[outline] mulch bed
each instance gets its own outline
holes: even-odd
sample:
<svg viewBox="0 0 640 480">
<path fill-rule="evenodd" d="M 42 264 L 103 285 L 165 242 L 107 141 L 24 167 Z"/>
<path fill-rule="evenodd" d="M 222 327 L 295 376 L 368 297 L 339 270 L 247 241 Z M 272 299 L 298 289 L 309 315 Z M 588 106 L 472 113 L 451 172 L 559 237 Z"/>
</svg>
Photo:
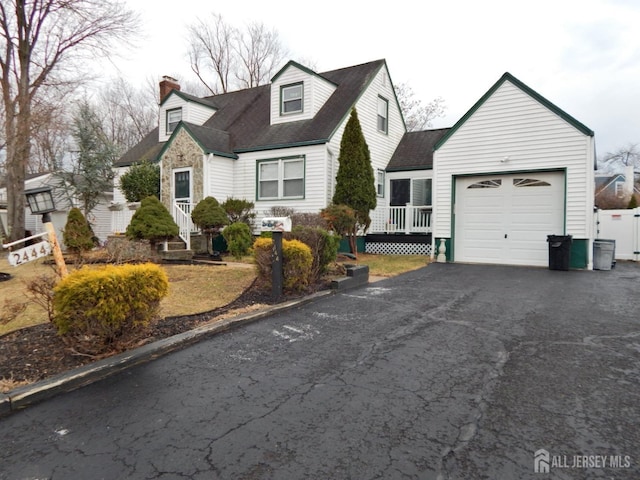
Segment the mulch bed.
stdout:
<svg viewBox="0 0 640 480">
<path fill-rule="evenodd" d="M 112 351 L 99 357 L 85 355 L 77 352 L 63 341 L 52 324 L 46 323 L 11 332 L 0 337 L 0 378 L 31 382 L 41 380 L 63 372 L 121 352 L 127 348 Z M 192 329 L 230 311 L 258 304 L 274 304 L 269 291 L 260 288 L 254 283 L 234 301 L 222 307 L 200 314 L 159 319 L 129 344 L 132 349 L 155 340 L 166 338 Z M 290 300 L 296 297 L 285 297 L 282 301 Z"/>
</svg>

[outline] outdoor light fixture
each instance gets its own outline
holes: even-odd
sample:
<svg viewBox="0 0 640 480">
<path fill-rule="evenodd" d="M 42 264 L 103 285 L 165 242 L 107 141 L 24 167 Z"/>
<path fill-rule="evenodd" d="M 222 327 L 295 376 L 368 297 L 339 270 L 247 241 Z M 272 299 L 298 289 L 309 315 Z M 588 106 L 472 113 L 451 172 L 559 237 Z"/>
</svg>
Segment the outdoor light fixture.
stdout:
<svg viewBox="0 0 640 480">
<path fill-rule="evenodd" d="M 51 218 L 50 213 L 55 211 L 55 204 L 51 187 L 41 187 L 24 191 L 28 205 L 33 215 L 42 214 L 42 222 L 48 234 L 55 261 L 62 278 L 68 274 L 63 255 L 59 245 L 54 227 Z"/>
<path fill-rule="evenodd" d="M 41 214 L 43 215 L 43 223 L 50 220 L 50 213 L 56 210 L 51 187 L 41 187 L 24 191 L 27 202 L 32 214 L 36 215 Z"/>
</svg>

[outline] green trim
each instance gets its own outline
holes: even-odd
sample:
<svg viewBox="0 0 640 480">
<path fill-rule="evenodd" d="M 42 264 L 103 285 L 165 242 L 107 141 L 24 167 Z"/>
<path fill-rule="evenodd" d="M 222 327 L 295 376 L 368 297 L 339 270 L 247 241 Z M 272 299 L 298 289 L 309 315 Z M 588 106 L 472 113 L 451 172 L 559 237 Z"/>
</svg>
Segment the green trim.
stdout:
<svg viewBox="0 0 640 480">
<path fill-rule="evenodd" d="M 292 155 L 290 156 L 256 160 L 255 189 L 255 198 L 256 202 L 288 201 L 295 200 L 302 200 L 306 199 L 306 155 Z M 259 168 L 261 163 L 275 162 L 279 162 L 279 165 L 282 165 L 282 161 L 291 160 L 293 159 L 302 159 L 303 163 L 303 195 L 299 197 L 286 197 L 280 196 L 273 198 L 267 198 L 263 199 L 259 198 Z M 280 188 L 280 170 L 279 168 L 278 177 L 278 191 Z"/>
<path fill-rule="evenodd" d="M 366 236 L 356 236 L 356 248 L 358 253 L 365 253 L 366 245 Z M 340 241 L 338 253 L 350 253 L 349 239 L 346 237 L 342 237 Z"/>
<path fill-rule="evenodd" d="M 434 169 L 432 168 L 426 168 L 423 166 L 409 166 L 407 167 L 393 167 L 389 168 L 389 167 L 385 168 L 385 171 L 389 173 L 392 172 L 415 171 L 421 171 L 419 170 L 427 171 L 431 171 Z"/>
<path fill-rule="evenodd" d="M 386 60 L 382 60 L 382 64 L 375 72 L 371 77 L 367 83 L 363 86 L 355 100 L 351 106 L 346 112 L 342 119 L 336 123 L 335 127 L 329 135 L 329 140 L 333 137 L 342 124 L 345 123 L 351 114 L 351 110 L 353 109 L 360 99 L 368 89 L 371 84 L 384 65 L 386 68 Z M 398 103 L 398 108 L 400 108 L 399 105 Z M 388 67 L 386 70 L 388 71 Z M 377 121 L 376 126 L 377 128 Z"/>
<path fill-rule="evenodd" d="M 498 88 L 508 81 L 540 103 L 567 122 L 583 134 L 593 137 L 594 132 L 576 119 L 546 99 L 529 87 L 511 75 L 507 71 L 471 108 L 434 146 L 434 151 L 439 149 L 487 100 L 490 97 L 495 93 Z"/>
<path fill-rule="evenodd" d="M 264 151 L 289 148 L 296 147 L 300 147 L 318 145 L 324 144 L 330 141 L 327 139 L 320 139 L 318 140 L 307 141 L 301 142 L 297 142 L 285 144 L 277 144 L 264 146 L 239 149 L 234 150 L 235 153 L 244 153 Z"/>
<path fill-rule="evenodd" d="M 301 82 L 297 82 L 285 85 L 280 86 L 279 97 L 280 116 L 285 116 L 296 115 L 304 113 L 304 104 L 305 100 L 304 89 L 304 82 L 300 81 Z M 298 86 L 299 84 L 301 87 L 301 110 L 298 111 L 286 112 L 283 111 L 283 90 L 287 88 Z"/>
<path fill-rule="evenodd" d="M 584 269 L 588 267 L 589 259 L 589 250 L 588 252 L 589 240 L 587 239 L 572 239 L 570 254 L 570 268 L 575 269 Z"/>
<path fill-rule="evenodd" d="M 174 89 L 164 98 L 160 104 L 161 108 L 167 100 L 173 95 L 176 95 L 184 101 L 189 102 L 196 103 L 206 107 L 213 110 L 218 110 L 217 108 L 210 104 L 205 100 L 194 96 L 188 95 L 178 90 Z"/>
<path fill-rule="evenodd" d="M 232 153 L 219 151 L 207 148 L 203 145 L 197 137 L 186 124 L 180 121 L 178 125 L 174 130 L 170 137 L 164 144 L 155 161 L 159 161 L 169 148 L 175 138 L 181 130 L 184 130 L 196 143 L 201 150 L 206 154 L 213 154 L 217 156 L 234 159 L 239 159 L 238 155 Z"/>
<path fill-rule="evenodd" d="M 334 82 L 330 81 L 321 75 L 306 67 L 297 62 L 291 60 L 280 69 L 271 79 L 271 83 L 273 83 L 283 74 L 285 70 L 292 66 L 310 75 L 320 78 L 324 81 L 329 83 L 335 86 L 339 86 Z"/>
</svg>

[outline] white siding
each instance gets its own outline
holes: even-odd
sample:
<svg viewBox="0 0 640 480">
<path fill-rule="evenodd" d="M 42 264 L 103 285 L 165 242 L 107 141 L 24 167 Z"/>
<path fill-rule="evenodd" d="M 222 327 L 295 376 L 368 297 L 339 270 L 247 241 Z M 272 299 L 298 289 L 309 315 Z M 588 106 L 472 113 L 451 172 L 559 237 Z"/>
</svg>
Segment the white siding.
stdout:
<svg viewBox="0 0 640 480">
<path fill-rule="evenodd" d="M 235 160 L 228 158 L 220 157 L 210 154 L 205 159 L 204 165 L 206 178 L 205 189 L 203 197 L 212 196 L 217 199 L 220 203 L 224 202 L 228 197 L 232 197 L 234 193 L 234 166 Z M 253 198 L 247 198 L 248 200 L 253 201 Z"/>
<path fill-rule="evenodd" d="M 241 155 L 235 163 L 235 185 L 233 197 L 244 198 L 255 202 L 255 209 L 260 212 L 268 210 L 273 206 L 290 207 L 302 212 L 318 212 L 327 205 L 327 188 L 326 163 L 327 153 L 325 145 L 314 145 L 316 146 L 301 147 L 246 153 Z M 257 161 L 285 158 L 300 155 L 305 157 L 305 198 L 301 199 L 261 201 L 257 200 L 256 189 Z"/>
<path fill-rule="evenodd" d="M 294 66 L 290 66 L 287 70 L 282 73 L 271 85 L 271 125 L 276 124 L 307 119 L 311 119 L 320 109 L 335 90 L 336 86 L 322 78 L 299 69 Z M 284 115 L 280 115 L 280 90 L 282 86 L 299 83 L 303 82 L 303 111 L 300 113 L 295 113 Z"/>
<path fill-rule="evenodd" d="M 126 173 L 129 169 L 129 167 L 119 167 L 114 169 L 115 174 L 113 182 L 114 183 L 113 198 L 113 203 L 119 203 L 123 204 L 127 203 L 126 199 L 122 191 L 119 186 L 120 184 L 120 177 Z"/>
<path fill-rule="evenodd" d="M 463 174 L 503 173 L 536 170 L 566 169 L 566 233 L 581 238 L 590 238 L 592 227 L 594 145 L 593 138 L 579 131 L 573 126 L 510 82 L 506 80 L 459 128 L 434 155 L 434 212 L 435 218 L 434 237 L 451 238 L 452 176 Z"/>
</svg>

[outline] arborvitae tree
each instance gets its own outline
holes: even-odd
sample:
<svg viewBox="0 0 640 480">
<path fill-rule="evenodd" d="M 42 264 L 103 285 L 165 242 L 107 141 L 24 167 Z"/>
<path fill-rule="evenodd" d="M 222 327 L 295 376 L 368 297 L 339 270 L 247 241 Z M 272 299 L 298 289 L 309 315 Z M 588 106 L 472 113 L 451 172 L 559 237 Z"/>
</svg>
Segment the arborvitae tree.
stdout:
<svg viewBox="0 0 640 480">
<path fill-rule="evenodd" d="M 142 162 L 131 166 L 126 173 L 121 176 L 119 180 L 119 186 L 128 202 L 139 202 L 148 196 L 152 195 L 159 198 L 160 194 L 160 166 L 146 162 Z"/>
<path fill-rule="evenodd" d="M 635 193 L 632 193 L 627 208 L 629 209 L 633 209 L 638 208 L 638 203 L 637 198 Z"/>
<path fill-rule="evenodd" d="M 336 179 L 336 187 L 332 202 L 337 205 L 347 205 L 354 210 L 359 227 L 368 228 L 371 221 L 369 212 L 376 207 L 377 199 L 373 169 L 371 165 L 369 149 L 364 137 L 355 108 L 354 108 L 348 121 L 341 140 L 339 158 L 339 167 Z M 356 226 L 350 234 L 350 246 L 353 254 L 356 254 L 355 242 Z"/>
<path fill-rule="evenodd" d="M 95 245 L 93 238 L 94 236 L 93 231 L 79 208 L 74 207 L 69 212 L 63 233 L 63 240 L 67 249 L 74 253 L 80 253 L 92 249 Z"/>
<path fill-rule="evenodd" d="M 212 240 L 229 221 L 227 214 L 214 197 L 206 197 L 195 206 L 191 214 L 192 221 L 204 232 L 207 237 L 207 252 L 212 246 Z"/>
<path fill-rule="evenodd" d="M 142 239 L 146 239 L 150 241 L 153 246 L 157 241 L 162 241 L 179 234 L 179 228 L 174 221 L 166 207 L 161 203 L 157 197 L 151 195 L 142 200 L 141 204 L 134 214 L 130 223 L 127 228 L 126 233 L 127 237 L 138 240 Z"/>
</svg>

